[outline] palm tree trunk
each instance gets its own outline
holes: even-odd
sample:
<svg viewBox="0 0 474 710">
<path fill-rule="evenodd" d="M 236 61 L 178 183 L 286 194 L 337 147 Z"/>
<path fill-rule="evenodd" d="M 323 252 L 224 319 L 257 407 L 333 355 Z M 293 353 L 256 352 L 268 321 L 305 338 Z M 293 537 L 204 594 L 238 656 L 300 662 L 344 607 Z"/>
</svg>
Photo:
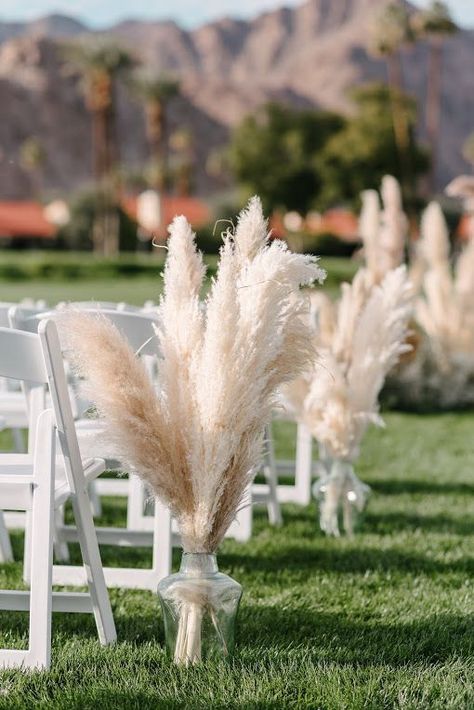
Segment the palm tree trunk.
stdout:
<svg viewBox="0 0 474 710">
<path fill-rule="evenodd" d="M 115 104 L 113 95 L 107 110 L 106 120 L 107 132 L 107 152 L 106 169 L 104 177 L 104 190 L 106 203 L 105 208 L 105 233 L 104 254 L 107 256 L 115 256 L 119 254 L 119 221 L 116 206 L 117 200 L 118 186 L 116 180 L 116 169 L 119 163 L 119 156 L 117 136 L 116 137 Z"/>
<path fill-rule="evenodd" d="M 93 129 L 94 172 L 97 188 L 97 208 L 92 231 L 92 237 L 94 252 L 101 255 L 114 256 L 119 253 L 119 229 L 115 206 L 115 199 L 113 182 L 113 172 L 116 156 L 116 143 L 114 133 L 114 114 L 109 104 L 92 112 Z"/>
<path fill-rule="evenodd" d="M 399 159 L 401 183 L 404 188 L 405 194 L 411 196 L 413 192 L 414 186 L 412 182 L 412 175 L 410 149 L 410 135 L 408 119 L 404 110 L 402 98 L 403 84 L 401 59 L 399 52 L 395 52 L 387 57 L 388 79 L 393 120 L 395 139 Z"/>
<path fill-rule="evenodd" d="M 438 148 L 438 141 L 440 128 L 441 108 L 441 82 L 442 60 L 442 40 L 438 37 L 433 37 L 430 42 L 428 77 L 426 112 L 426 128 L 431 151 L 431 163 L 429 177 L 429 185 L 432 193 L 436 188 Z"/>
<path fill-rule="evenodd" d="M 166 177 L 168 168 L 167 163 L 166 138 L 166 126 L 165 111 L 163 102 L 155 99 L 148 102 L 146 106 L 147 133 L 151 151 L 157 172 L 156 181 L 154 187 L 160 194 L 166 186 Z"/>
<path fill-rule="evenodd" d="M 97 187 L 97 207 L 92 232 L 93 248 L 95 253 L 100 254 L 104 254 L 105 242 L 105 233 L 106 227 L 104 215 L 106 211 L 104 203 L 104 197 L 103 193 L 104 185 L 104 177 L 107 171 L 108 154 L 107 141 L 107 124 L 106 111 L 99 109 L 92 112 L 93 150 L 94 175 Z"/>
</svg>

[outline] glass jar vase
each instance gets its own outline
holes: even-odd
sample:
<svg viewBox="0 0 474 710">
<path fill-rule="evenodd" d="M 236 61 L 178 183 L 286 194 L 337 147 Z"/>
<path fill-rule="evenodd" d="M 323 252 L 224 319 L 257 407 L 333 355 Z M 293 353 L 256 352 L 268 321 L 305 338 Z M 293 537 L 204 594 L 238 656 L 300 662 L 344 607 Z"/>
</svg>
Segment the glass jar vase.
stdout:
<svg viewBox="0 0 474 710">
<path fill-rule="evenodd" d="M 233 653 L 235 622 L 242 593 L 242 586 L 226 574 L 219 573 L 215 554 L 184 552 L 179 572 L 171 575 L 161 581 L 158 586 L 158 593 L 163 613 L 167 651 L 177 665 L 193 665 L 210 658 L 219 659 L 228 657 Z"/>
<path fill-rule="evenodd" d="M 336 537 L 340 536 L 341 521 L 343 531 L 349 536 L 353 536 L 358 517 L 364 509 L 370 493 L 370 487 L 363 483 L 354 472 L 353 464 L 349 461 L 342 459 L 333 459 L 324 461 L 323 473 L 313 486 L 313 493 L 319 504 L 320 526 L 325 533 Z"/>
</svg>

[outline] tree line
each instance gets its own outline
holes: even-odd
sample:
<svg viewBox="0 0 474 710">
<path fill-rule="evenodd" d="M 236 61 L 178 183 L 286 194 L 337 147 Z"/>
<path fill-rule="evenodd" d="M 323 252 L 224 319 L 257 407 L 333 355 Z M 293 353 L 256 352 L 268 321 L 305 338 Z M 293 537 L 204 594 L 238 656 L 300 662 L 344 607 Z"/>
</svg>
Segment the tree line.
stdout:
<svg viewBox="0 0 474 710">
<path fill-rule="evenodd" d="M 217 160 L 219 176 L 230 172 L 245 193 L 259 193 L 267 210 L 280 208 L 305 212 L 312 208 L 323 209 L 336 203 L 354 201 L 360 191 L 378 185 L 383 175 L 389 173 L 399 177 L 408 207 L 416 206 L 418 178 L 428 172 L 430 190 L 434 190 L 440 125 L 440 82 L 444 40 L 458 30 L 445 3 L 434 0 L 427 9 L 411 12 L 404 3 L 392 2 L 385 6 L 372 24 L 367 50 L 375 56 L 386 58 L 388 83 L 361 87 L 351 93 L 356 112 L 349 117 L 315 110 L 296 111 L 278 104 L 269 104 L 246 118 L 232 134 L 230 145 Z M 191 189 L 193 166 L 193 137 L 185 129 L 172 136 L 173 147 L 180 156 L 177 168 L 170 170 L 167 122 L 168 104 L 181 93 L 178 78 L 144 69 L 132 53 L 100 35 L 86 40 L 66 44 L 61 49 L 67 65 L 80 79 L 80 86 L 91 120 L 95 187 L 93 203 L 86 208 L 92 213 L 92 240 L 95 251 L 104 254 L 116 253 L 119 247 L 120 217 L 117 206 L 122 177 L 116 127 L 116 83 L 121 82 L 143 103 L 150 158 L 141 177 L 147 185 L 161 192 L 169 188 L 172 174 L 175 191 L 186 195 Z M 428 41 L 429 59 L 427 72 L 426 130 L 430 151 L 416 141 L 417 106 L 406 93 L 401 58 L 407 47 L 420 40 Z M 35 175 L 44 153 L 34 139 L 28 139 L 23 146 L 21 158 L 25 168 Z"/>
<path fill-rule="evenodd" d="M 281 208 L 305 213 L 312 208 L 322 210 L 338 203 L 356 203 L 362 189 L 376 188 L 385 173 L 395 175 L 400 181 L 408 211 L 414 211 L 419 205 L 419 177 L 427 174 L 426 194 L 432 193 L 435 188 L 441 107 L 440 81 L 442 72 L 443 41 L 458 30 L 445 3 L 435 0 L 427 9 L 411 12 L 404 3 L 393 2 L 383 7 L 372 23 L 367 50 L 374 56 L 385 58 L 387 67 L 387 83 L 362 86 L 351 93 L 355 111 L 351 116 L 342 116 L 335 113 L 309 110 L 296 112 L 278 105 L 269 105 L 253 116 L 248 116 L 234 134 L 231 149 L 231 166 L 245 194 L 256 192 L 262 196 L 268 209 Z M 401 58 L 408 46 L 422 40 L 428 42 L 429 52 L 426 80 L 425 130 L 429 145 L 423 145 L 416 140 L 417 104 L 406 92 Z"/>
</svg>

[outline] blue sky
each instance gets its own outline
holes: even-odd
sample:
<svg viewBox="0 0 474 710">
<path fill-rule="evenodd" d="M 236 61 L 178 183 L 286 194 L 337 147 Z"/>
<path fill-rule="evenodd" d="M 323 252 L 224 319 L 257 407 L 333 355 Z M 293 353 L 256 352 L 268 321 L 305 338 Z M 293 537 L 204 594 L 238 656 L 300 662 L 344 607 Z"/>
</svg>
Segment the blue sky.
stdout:
<svg viewBox="0 0 474 710">
<path fill-rule="evenodd" d="M 0 20 L 23 20 L 35 18 L 48 13 L 58 12 L 76 17 L 96 27 L 106 26 L 124 18 L 157 19 L 173 19 L 184 26 L 192 27 L 224 15 L 247 17 L 255 15 L 264 10 L 283 5 L 298 5 L 303 0 L 142 0 L 0 0 Z M 449 0 L 449 5 L 457 22 L 465 27 L 474 27 L 474 0 Z M 420 6 L 429 4 L 429 0 L 414 0 Z"/>
</svg>

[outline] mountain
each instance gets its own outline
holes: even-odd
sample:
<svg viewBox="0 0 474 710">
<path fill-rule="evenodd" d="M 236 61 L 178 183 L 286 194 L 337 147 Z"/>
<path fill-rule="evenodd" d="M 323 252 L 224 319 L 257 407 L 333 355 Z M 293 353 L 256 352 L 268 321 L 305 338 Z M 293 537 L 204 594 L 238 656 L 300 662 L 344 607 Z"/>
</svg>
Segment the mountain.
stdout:
<svg viewBox="0 0 474 710">
<path fill-rule="evenodd" d="M 14 38 L 27 36 L 57 38 L 68 38 L 73 37 L 88 31 L 87 26 L 77 20 L 70 17 L 58 14 L 51 14 L 29 22 L 0 22 L 0 43 Z"/>
<path fill-rule="evenodd" d="M 385 0 L 308 0 L 300 6 L 267 12 L 250 21 L 225 18 L 191 31 L 186 31 L 173 22 L 144 22 L 128 20 L 107 29 L 106 33 L 128 48 L 152 69 L 179 75 L 184 95 L 175 102 L 171 112 L 171 127 L 184 124 L 193 129 L 199 165 L 198 188 L 202 193 L 212 190 L 213 184 L 203 167 L 211 150 L 224 144 L 232 127 L 247 113 L 269 99 L 280 100 L 296 106 L 315 106 L 351 112 L 348 90 L 365 81 L 386 80 L 385 63 L 370 56 L 366 50 L 372 18 Z M 66 73 L 56 40 L 94 33 L 76 20 L 56 15 L 29 23 L 0 23 L 0 105 L 8 107 L 7 120 L 0 123 L 0 145 L 3 149 L 3 160 L 0 164 L 1 193 L 18 196 L 28 190 L 28 179 L 18 162 L 19 145 L 27 136 L 37 135 L 47 148 L 48 156 L 44 171 L 44 189 L 59 186 L 72 188 L 90 178 L 90 124 L 80 95 L 78 78 Z M 443 116 L 438 181 L 440 187 L 465 168 L 461 153 L 462 144 L 474 127 L 474 32 L 462 31 L 445 43 L 442 85 Z M 142 108 L 121 89 L 118 116 L 118 129 L 122 145 L 122 157 L 129 166 L 138 166 L 147 157 Z M 418 100 L 422 125 L 428 55 L 426 46 L 421 43 L 403 54 L 403 73 L 408 88 Z"/>
</svg>

